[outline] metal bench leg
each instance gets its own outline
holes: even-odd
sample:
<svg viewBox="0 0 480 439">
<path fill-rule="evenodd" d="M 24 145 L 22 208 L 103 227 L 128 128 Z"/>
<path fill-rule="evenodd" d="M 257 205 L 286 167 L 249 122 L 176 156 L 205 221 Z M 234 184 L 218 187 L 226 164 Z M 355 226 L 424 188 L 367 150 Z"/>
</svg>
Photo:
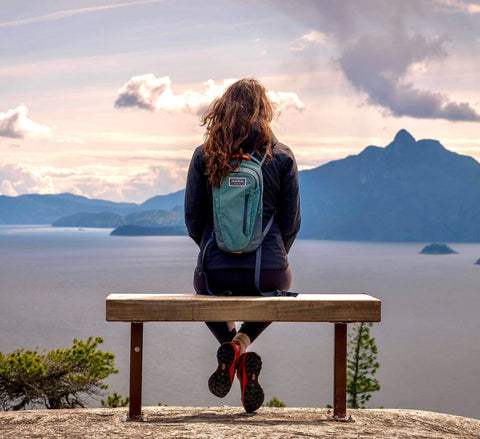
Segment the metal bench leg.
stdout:
<svg viewBox="0 0 480 439">
<path fill-rule="evenodd" d="M 142 366 L 143 344 L 143 323 L 131 323 L 131 338 L 130 361 L 130 376 L 129 399 L 129 412 L 128 416 L 130 421 L 142 421 L 141 409 L 142 407 Z"/>
<path fill-rule="evenodd" d="M 346 386 L 347 364 L 347 324 L 343 323 L 335 323 L 335 337 L 334 360 L 334 411 L 333 415 L 335 419 L 347 419 L 346 400 Z"/>
</svg>

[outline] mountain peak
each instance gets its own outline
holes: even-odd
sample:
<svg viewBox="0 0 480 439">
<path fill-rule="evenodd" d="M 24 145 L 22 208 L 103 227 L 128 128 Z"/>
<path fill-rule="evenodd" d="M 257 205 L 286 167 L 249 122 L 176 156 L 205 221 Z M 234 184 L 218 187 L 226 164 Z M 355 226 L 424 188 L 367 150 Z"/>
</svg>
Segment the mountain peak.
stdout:
<svg viewBox="0 0 480 439">
<path fill-rule="evenodd" d="M 415 143 L 415 139 L 407 130 L 403 129 L 401 129 L 396 135 L 394 139 L 394 142 L 398 142 L 402 143 L 407 144 Z"/>
</svg>

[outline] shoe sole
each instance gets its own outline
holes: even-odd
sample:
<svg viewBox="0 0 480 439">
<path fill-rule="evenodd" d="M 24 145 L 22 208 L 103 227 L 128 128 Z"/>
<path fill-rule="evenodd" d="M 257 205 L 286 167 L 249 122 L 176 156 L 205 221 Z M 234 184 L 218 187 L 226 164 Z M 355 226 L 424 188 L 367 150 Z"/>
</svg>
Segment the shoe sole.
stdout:
<svg viewBox="0 0 480 439">
<path fill-rule="evenodd" d="M 251 351 L 246 357 L 245 362 L 245 372 L 247 381 L 244 387 L 242 404 L 247 413 L 252 413 L 262 406 L 264 399 L 264 392 L 258 381 L 258 377 L 262 367 L 262 361 L 259 355 Z"/>
<path fill-rule="evenodd" d="M 235 373 L 230 376 L 230 369 L 235 359 L 236 352 L 234 347 L 228 344 L 220 346 L 217 352 L 217 356 L 218 366 L 215 372 L 210 377 L 208 381 L 208 386 L 211 393 L 220 398 L 222 398 L 226 396 L 230 390 L 234 379 Z"/>
</svg>

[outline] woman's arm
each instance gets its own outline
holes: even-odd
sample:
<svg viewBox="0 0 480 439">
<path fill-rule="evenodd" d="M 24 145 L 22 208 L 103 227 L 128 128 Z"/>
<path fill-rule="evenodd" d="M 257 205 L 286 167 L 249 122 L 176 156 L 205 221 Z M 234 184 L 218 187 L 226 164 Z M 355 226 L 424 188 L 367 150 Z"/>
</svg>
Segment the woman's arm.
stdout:
<svg viewBox="0 0 480 439">
<path fill-rule="evenodd" d="M 209 205 L 207 191 L 207 178 L 205 174 L 205 165 L 202 158 L 201 145 L 195 151 L 192 157 L 188 173 L 186 186 L 184 210 L 185 210 L 185 222 L 190 237 L 200 246 L 204 229 L 208 216 L 207 210 Z"/>
</svg>

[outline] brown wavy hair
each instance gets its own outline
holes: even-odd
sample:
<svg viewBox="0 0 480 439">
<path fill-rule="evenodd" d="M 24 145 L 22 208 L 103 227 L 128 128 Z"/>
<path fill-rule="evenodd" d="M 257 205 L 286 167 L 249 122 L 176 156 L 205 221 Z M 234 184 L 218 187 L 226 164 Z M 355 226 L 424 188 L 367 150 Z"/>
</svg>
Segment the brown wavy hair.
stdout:
<svg viewBox="0 0 480 439">
<path fill-rule="evenodd" d="M 272 136 L 270 125 L 274 115 L 274 108 L 267 96 L 265 87 L 255 79 L 247 78 L 238 81 L 229 86 L 222 96 L 214 101 L 202 117 L 200 126 L 206 126 L 206 130 L 203 151 L 206 161 L 206 174 L 212 187 L 218 187 L 225 176 L 239 166 L 241 160 L 237 160 L 232 166 L 232 155 L 244 153 L 242 145 L 252 147 L 259 157 L 266 153 L 270 161 L 272 157 L 272 152 L 271 148 Z"/>
</svg>

